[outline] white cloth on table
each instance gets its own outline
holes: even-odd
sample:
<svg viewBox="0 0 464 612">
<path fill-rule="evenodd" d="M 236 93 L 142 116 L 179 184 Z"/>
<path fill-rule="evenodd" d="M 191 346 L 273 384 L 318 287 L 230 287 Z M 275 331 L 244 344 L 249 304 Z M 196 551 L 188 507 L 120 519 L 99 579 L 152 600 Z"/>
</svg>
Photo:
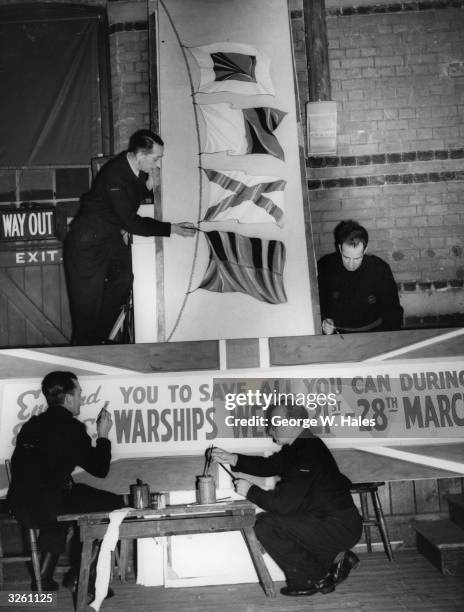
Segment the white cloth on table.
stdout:
<svg viewBox="0 0 464 612">
<path fill-rule="evenodd" d="M 119 536 L 119 528 L 121 523 L 127 515 L 133 509 L 128 507 L 115 510 L 109 513 L 109 523 L 101 545 L 97 562 L 95 588 L 95 599 L 88 605 L 95 610 L 98 611 L 108 592 L 109 582 L 111 571 L 111 552 L 115 549 Z"/>
</svg>

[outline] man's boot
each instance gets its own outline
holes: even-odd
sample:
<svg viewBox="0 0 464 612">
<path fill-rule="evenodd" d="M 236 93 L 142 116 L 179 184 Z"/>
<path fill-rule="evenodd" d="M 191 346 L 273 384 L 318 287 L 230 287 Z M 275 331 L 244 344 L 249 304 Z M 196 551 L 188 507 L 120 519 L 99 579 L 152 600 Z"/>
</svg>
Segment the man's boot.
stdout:
<svg viewBox="0 0 464 612">
<path fill-rule="evenodd" d="M 42 552 L 41 556 L 40 569 L 42 588 L 43 591 L 59 591 L 59 584 L 52 578 L 59 558 L 59 553 Z M 36 580 L 34 579 L 31 585 L 32 590 L 37 590 Z"/>
</svg>

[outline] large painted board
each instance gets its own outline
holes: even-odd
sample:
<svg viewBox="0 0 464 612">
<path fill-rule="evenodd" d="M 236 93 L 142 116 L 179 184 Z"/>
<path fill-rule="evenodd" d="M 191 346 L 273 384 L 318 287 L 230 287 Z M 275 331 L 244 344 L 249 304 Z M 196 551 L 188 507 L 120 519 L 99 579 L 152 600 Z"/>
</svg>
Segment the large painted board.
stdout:
<svg viewBox="0 0 464 612">
<path fill-rule="evenodd" d="M 157 53 L 160 132 L 166 144 L 162 168 L 162 197 L 163 219 L 175 221 L 188 220 L 196 223 L 204 218 L 207 207 L 209 181 L 203 169 L 221 172 L 239 171 L 250 176 L 274 177 L 285 182 L 285 214 L 279 225 L 260 214 L 240 220 L 217 220 L 200 223 L 201 231 L 193 241 L 176 237 L 164 241 L 164 294 L 157 297 L 165 302 L 165 339 L 184 340 L 314 334 L 303 205 L 302 175 L 287 0 L 248 1 L 232 0 L 160 0 L 157 4 Z M 200 288 L 209 262 L 209 250 L 205 233 L 214 230 L 237 233 L 243 236 L 283 242 L 285 249 L 284 284 L 287 301 L 283 303 L 268 303 L 241 291 L 221 293 Z M 205 118 L 200 106 L 223 104 L 232 109 L 273 108 L 286 113 L 273 133 L 283 151 L 284 160 L 268 153 L 230 154 L 226 151 L 207 153 Z M 189 48 L 218 43 L 250 46 L 265 57 L 269 65 L 268 78 L 256 69 L 257 80 L 267 81 L 264 91 L 274 91 L 275 95 L 241 87 L 240 92 L 218 91 L 197 92 L 200 82 L 200 64 Z M 238 128 L 233 134 L 239 138 Z"/>
</svg>

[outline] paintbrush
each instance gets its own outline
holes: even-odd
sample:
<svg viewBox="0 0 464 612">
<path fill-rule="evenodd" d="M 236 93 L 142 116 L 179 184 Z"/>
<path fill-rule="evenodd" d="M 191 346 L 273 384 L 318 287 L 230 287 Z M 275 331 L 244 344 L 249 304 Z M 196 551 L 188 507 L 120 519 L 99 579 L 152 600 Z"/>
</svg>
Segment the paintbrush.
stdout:
<svg viewBox="0 0 464 612">
<path fill-rule="evenodd" d="M 212 455 L 213 445 L 212 443 L 211 445 L 207 451 L 207 464 L 206 473 L 207 477 L 209 475 L 209 471 L 212 459 Z"/>
<path fill-rule="evenodd" d="M 208 474 L 211 461 L 211 455 L 213 447 L 212 443 L 211 446 L 206 450 L 205 455 L 205 461 L 203 473 L 203 477 L 207 476 Z"/>
<path fill-rule="evenodd" d="M 106 401 L 100 411 L 96 419 L 97 423 L 100 422 L 101 419 L 104 413 L 109 405 L 109 403 L 110 402 Z"/>
</svg>

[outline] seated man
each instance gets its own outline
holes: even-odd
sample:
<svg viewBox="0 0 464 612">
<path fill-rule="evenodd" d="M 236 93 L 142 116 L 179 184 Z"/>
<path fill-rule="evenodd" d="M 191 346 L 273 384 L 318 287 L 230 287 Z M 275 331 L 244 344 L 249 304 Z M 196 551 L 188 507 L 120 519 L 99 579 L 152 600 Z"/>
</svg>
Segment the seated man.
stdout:
<svg viewBox="0 0 464 612">
<path fill-rule="evenodd" d="M 318 274 L 319 292 L 323 334 L 333 334 L 336 330 L 347 333 L 354 332 L 397 330 L 401 328 L 403 311 L 399 301 L 398 290 L 389 265 L 376 255 L 366 255 L 368 236 L 366 229 L 353 220 L 339 222 L 334 231 L 336 252 L 322 257 L 318 263 Z"/>
<path fill-rule="evenodd" d="M 348 550 L 358 542 L 362 531 L 362 521 L 350 494 L 350 480 L 340 472 L 332 455 L 324 443 L 303 426 L 309 415 L 303 406 L 270 406 L 267 412 L 269 432 L 273 440 L 283 448 L 269 457 L 250 456 L 231 453 L 216 447 L 211 451 L 212 459 L 217 462 L 229 463 L 234 471 L 265 477 L 280 476 L 280 480 L 273 490 L 264 490 L 245 479 L 235 479 L 235 490 L 265 511 L 257 516 L 255 526 L 256 535 L 266 550 L 283 571 L 288 585 L 280 590 L 286 596 L 301 596 L 332 592 L 337 584 L 344 580 L 359 561 L 355 554 Z M 288 424 L 280 424 L 282 419 L 293 420 Z"/>
<path fill-rule="evenodd" d="M 40 528 L 38 546 L 41 553 L 41 576 L 43 591 L 53 591 L 59 588 L 52 576 L 60 553 L 65 551 L 68 523 L 57 523 L 57 515 L 76 512 L 112 510 L 125 506 L 123 497 L 110 492 L 99 490 L 83 484 L 75 484 L 70 474 L 77 465 L 95 476 L 103 478 L 108 474 L 111 458 L 111 443 L 107 437 L 112 425 L 111 415 L 104 408 L 97 422 L 97 439 L 94 447 L 84 424 L 77 420 L 81 404 L 81 388 L 77 378 L 72 372 L 53 371 L 42 380 L 42 390 L 49 408 L 39 415 L 31 417 L 22 427 L 18 435 L 11 462 L 12 480 L 8 493 L 8 502 L 17 520 L 26 528 Z M 78 561 L 81 555 L 76 555 L 75 564 L 65 578 L 64 585 L 75 588 L 79 572 Z M 98 549 L 93 554 L 90 575 L 94 578 Z"/>
</svg>

